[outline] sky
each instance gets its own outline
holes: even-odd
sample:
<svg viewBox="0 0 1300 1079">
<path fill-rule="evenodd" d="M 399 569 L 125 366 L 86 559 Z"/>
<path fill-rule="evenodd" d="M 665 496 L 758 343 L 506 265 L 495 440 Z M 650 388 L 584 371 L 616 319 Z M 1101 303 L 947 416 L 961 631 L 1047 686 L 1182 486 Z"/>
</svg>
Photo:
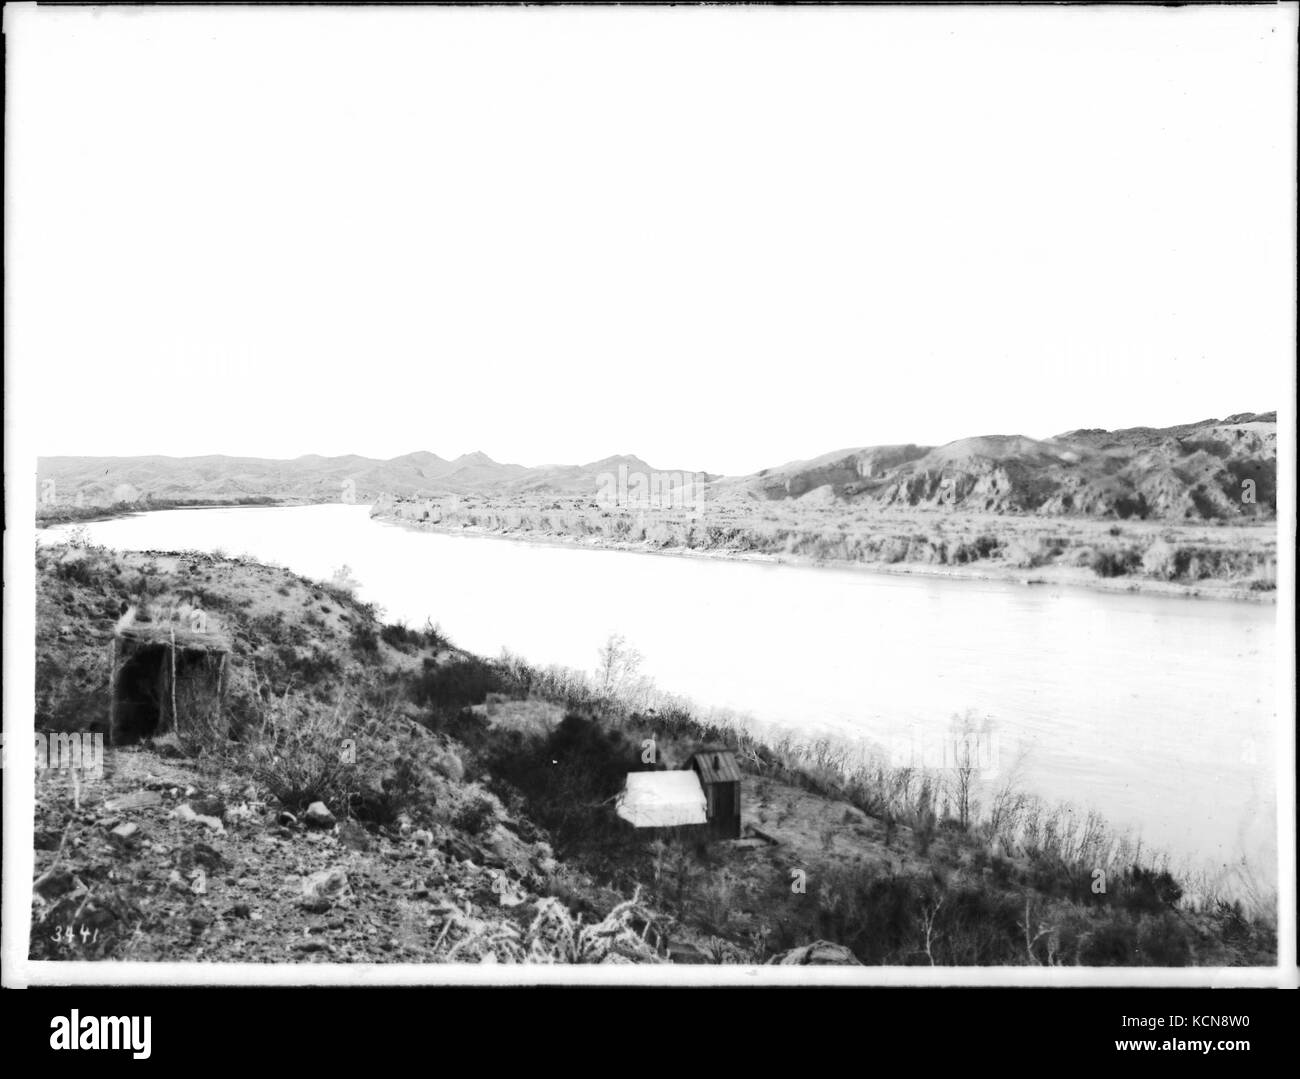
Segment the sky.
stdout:
<svg viewBox="0 0 1300 1079">
<path fill-rule="evenodd" d="M 1291 410 L 1294 390 L 1296 8 L 503 8 L 7 9 L 6 429 L 21 427 L 34 454 L 398 455 L 420 449 L 536 465 L 634 453 L 658 467 L 739 474 L 844 447 L 1016 433 L 1044 437 L 1077 427 L 1161 426 L 1242 411 Z"/>
</svg>

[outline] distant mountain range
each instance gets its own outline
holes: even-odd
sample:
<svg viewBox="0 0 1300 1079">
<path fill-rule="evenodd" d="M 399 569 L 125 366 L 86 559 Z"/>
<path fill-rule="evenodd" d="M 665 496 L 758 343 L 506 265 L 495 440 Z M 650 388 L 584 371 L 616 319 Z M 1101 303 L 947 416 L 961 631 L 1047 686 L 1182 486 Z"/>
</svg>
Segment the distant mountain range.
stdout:
<svg viewBox="0 0 1300 1079">
<path fill-rule="evenodd" d="M 1244 413 L 1167 428 L 1079 429 L 1043 441 L 1017 435 L 987 435 L 938 446 L 900 445 L 846 449 L 735 478 L 673 469 L 706 481 L 709 498 L 722 502 L 796 499 L 894 507 L 948 507 L 979 511 L 1181 519 L 1271 516 L 1276 512 L 1276 413 Z M 479 451 L 448 460 L 429 452 L 416 452 L 386 460 L 357 456 L 325 457 L 310 455 L 288 460 L 235 457 L 50 457 L 38 459 L 38 482 L 43 510 L 60 506 L 270 499 L 299 502 L 375 501 L 381 494 L 405 496 L 449 494 L 520 498 L 596 495 L 603 475 L 657 471 L 637 456 L 613 456 L 579 466 L 501 464 Z"/>
<path fill-rule="evenodd" d="M 617 474 L 619 466 L 649 474 L 652 466 L 632 455 L 615 456 L 583 465 L 545 465 L 531 468 L 498 462 L 479 451 L 448 460 L 429 452 L 416 452 L 386 460 L 351 455 L 335 457 L 308 455 L 289 460 L 222 456 L 186 457 L 46 457 L 38 459 L 38 488 L 57 505 L 74 505 L 79 494 L 83 504 L 105 506 L 125 502 L 230 502 L 259 499 L 302 502 L 374 501 L 379 495 L 456 494 L 580 495 L 597 491 L 602 474 Z"/>
</svg>

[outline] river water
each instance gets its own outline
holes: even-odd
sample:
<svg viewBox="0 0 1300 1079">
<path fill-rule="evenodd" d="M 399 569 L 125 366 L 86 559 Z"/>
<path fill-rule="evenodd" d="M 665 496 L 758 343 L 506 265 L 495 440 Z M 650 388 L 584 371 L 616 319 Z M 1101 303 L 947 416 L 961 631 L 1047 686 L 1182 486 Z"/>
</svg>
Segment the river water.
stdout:
<svg viewBox="0 0 1300 1079">
<path fill-rule="evenodd" d="M 461 647 L 491 657 L 505 648 L 535 663 L 593 670 L 599 645 L 616 632 L 643 656 L 640 673 L 707 708 L 728 709 L 809 735 L 871 740 L 894 753 L 903 744 L 928 751 L 956 713 L 992 718 L 999 767 L 1016 768 L 1026 787 L 1095 810 L 1176 857 L 1216 866 L 1247 861 L 1267 874 L 1275 872 L 1276 606 L 1241 603 L 626 552 L 419 531 L 371 519 L 365 506 L 325 505 L 308 507 L 205 509 L 148 513 L 86 525 L 93 541 L 121 549 L 194 549 L 248 555 L 326 580 L 344 563 L 360 583 L 359 596 L 382 606 L 388 620 L 421 626 L 430 618 Z M 68 531 L 67 526 L 40 533 L 49 541 Z"/>
</svg>

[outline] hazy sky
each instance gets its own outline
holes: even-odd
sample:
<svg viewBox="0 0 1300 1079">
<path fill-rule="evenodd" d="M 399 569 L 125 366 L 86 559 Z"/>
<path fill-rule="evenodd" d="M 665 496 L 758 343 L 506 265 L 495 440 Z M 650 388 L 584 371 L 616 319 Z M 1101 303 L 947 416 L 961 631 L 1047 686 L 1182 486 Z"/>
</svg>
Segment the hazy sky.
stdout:
<svg viewBox="0 0 1300 1079">
<path fill-rule="evenodd" d="M 1294 362 L 1295 7 L 1203 9 L 321 9 L 39 10 L 8 6 L 7 422 L 24 424 L 38 454 L 455 454 L 476 450 L 526 465 L 636 452 L 656 466 L 737 473 L 853 445 L 1175 422 L 1290 406 Z"/>
</svg>

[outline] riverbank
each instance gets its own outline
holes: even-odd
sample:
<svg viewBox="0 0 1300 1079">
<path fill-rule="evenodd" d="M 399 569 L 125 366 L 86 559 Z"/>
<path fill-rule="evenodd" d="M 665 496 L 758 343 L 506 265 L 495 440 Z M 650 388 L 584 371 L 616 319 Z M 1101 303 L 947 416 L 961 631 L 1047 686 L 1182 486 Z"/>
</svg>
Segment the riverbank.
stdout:
<svg viewBox="0 0 1300 1079">
<path fill-rule="evenodd" d="M 436 630 L 384 624 L 347 590 L 273 567 L 192 552 L 120 553 L 99 548 L 46 547 L 37 552 L 37 728 L 49 732 L 92 731 L 110 712 L 109 641 L 122 606 L 148 606 L 151 623 L 188 622 L 197 605 L 229 645 L 221 729 L 182 722 L 174 733 L 140 729 L 141 746 L 111 745 L 102 779 L 80 788 L 53 767 L 38 776 L 33 958 L 384 962 L 501 961 L 584 962 L 797 962 L 802 949 L 817 945 L 841 962 L 895 965 L 1259 965 L 1272 963 L 1277 941 L 1268 915 L 1192 889 L 1103 825 L 998 787 L 983 813 L 963 797 L 960 777 L 911 769 L 852 770 L 817 746 L 775 745 L 668 705 L 644 712 L 614 684 L 511 660 L 487 661 L 455 648 Z M 720 741 L 737 752 L 745 833 L 735 841 L 631 832 L 610 808 L 628 772 L 643 769 L 647 738 L 661 767 L 679 767 L 698 746 Z M 1107 866 L 1107 891 L 1093 888 L 1098 865 Z M 1028 940 L 1018 922 L 1044 928 Z M 140 719 L 148 698 L 130 699 Z"/>
<path fill-rule="evenodd" d="M 83 524 L 113 520 L 144 513 L 171 510 L 188 510 L 242 508 L 270 508 L 310 504 L 303 501 L 254 497 L 237 500 L 218 501 L 202 500 L 150 500 L 142 504 L 138 502 L 121 502 L 108 506 L 38 506 L 35 521 L 37 529 L 66 524 Z"/>
<path fill-rule="evenodd" d="M 1136 593 L 1175 597 L 1219 599 L 1275 605 L 1277 589 L 1267 576 L 1243 580 L 1206 577 L 1193 580 L 1171 580 L 1129 572 L 1105 577 L 1090 565 L 1070 565 L 1059 562 L 1028 567 L 1008 564 L 986 556 L 959 563 L 927 561 L 865 561 L 788 552 L 774 553 L 737 547 L 703 547 L 674 543 L 668 545 L 650 538 L 623 539 L 591 531 L 579 532 L 482 524 L 454 515 L 437 521 L 417 519 L 377 506 L 370 515 L 375 519 L 417 531 L 429 531 L 452 536 L 463 535 L 545 545 L 852 571 L 857 572 L 1083 589 L 1111 593 Z M 1267 563 L 1275 539 L 1267 536 L 1257 557 Z M 1090 559 L 1098 560 L 1097 551 L 1090 550 Z M 1122 564 L 1102 558 L 1104 565 Z M 929 549 L 934 551 L 933 540 L 926 540 Z M 1161 526 L 1160 532 L 1169 532 L 1169 526 Z"/>
</svg>

